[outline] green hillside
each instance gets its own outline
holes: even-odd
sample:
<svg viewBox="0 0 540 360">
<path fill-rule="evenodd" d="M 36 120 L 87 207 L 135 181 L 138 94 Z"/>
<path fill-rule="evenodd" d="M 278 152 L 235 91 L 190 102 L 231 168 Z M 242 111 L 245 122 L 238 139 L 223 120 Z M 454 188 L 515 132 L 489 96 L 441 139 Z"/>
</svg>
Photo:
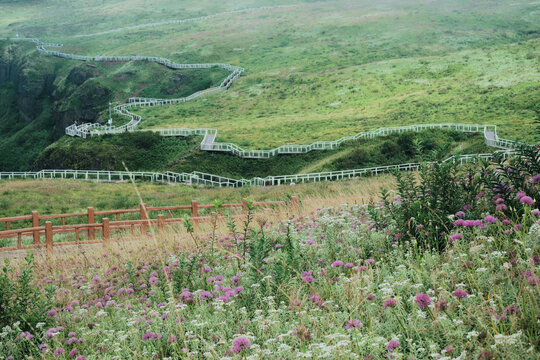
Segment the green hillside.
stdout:
<svg viewBox="0 0 540 360">
<path fill-rule="evenodd" d="M 540 134 L 534 124 L 540 117 L 540 24 L 534 20 L 540 5 L 533 2 L 456 0 L 442 3 L 435 1 L 293 1 L 289 2 L 250 0 L 214 2 L 192 0 L 175 3 L 158 0 L 150 5 L 143 1 L 75 1 L 46 0 L 40 1 L 0 3 L 0 36 L 35 36 L 47 41 L 64 43 L 62 51 L 88 55 L 133 55 L 162 56 L 181 63 L 220 62 L 244 67 L 246 71 L 229 90 L 181 104 L 139 109 L 138 113 L 144 117 L 140 128 L 179 127 L 207 127 L 219 129 L 217 141 L 230 141 L 247 148 L 268 148 L 288 143 L 308 143 L 319 140 L 332 140 L 347 135 L 384 126 L 448 122 L 496 124 L 502 137 L 533 142 L 540 141 Z M 175 98 L 218 84 L 227 74 L 222 70 L 173 71 L 152 63 L 84 63 L 39 55 L 30 45 L 2 43 L 5 49 L 25 49 L 11 58 L 24 59 L 25 68 L 40 68 L 44 62 L 51 71 L 39 73 L 46 78 L 54 77 L 49 93 L 38 100 L 43 110 L 28 119 L 17 119 L 21 104 L 8 100 L 20 97 L 20 93 L 9 91 L 9 79 L 4 80 L 2 100 L 4 111 L 0 118 L 0 126 L 21 129 L 0 135 L 0 149 L 26 155 L 17 162 L 3 160 L 2 169 L 20 169 L 32 167 L 37 156 L 45 147 L 59 138 L 64 127 L 76 121 L 106 121 L 108 101 L 125 101 L 130 96 Z M 186 168 L 198 168 L 222 155 L 208 154 L 188 157 L 194 161 L 187 164 L 185 155 L 175 159 Z M 107 32 L 122 27 L 204 16 L 217 16 L 183 23 Z M 98 73 L 77 85 L 69 84 L 68 78 L 73 68 Z M 233 174 L 235 166 L 226 161 L 224 173 Z M 321 161 L 317 156 L 306 167 L 315 169 Z M 182 153 L 183 144 L 168 154 L 168 158 Z M 88 107 L 86 112 L 73 111 L 66 117 L 63 112 Z M 114 117 L 115 126 L 126 120 Z M 63 139 L 59 147 L 71 142 Z M 0 63 L 8 57 L 5 50 Z"/>
</svg>

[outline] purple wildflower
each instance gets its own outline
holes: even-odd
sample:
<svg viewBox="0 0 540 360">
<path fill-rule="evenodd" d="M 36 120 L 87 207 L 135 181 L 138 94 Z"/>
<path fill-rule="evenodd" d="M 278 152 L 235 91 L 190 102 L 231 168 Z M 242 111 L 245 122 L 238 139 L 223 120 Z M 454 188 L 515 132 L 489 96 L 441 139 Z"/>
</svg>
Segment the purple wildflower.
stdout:
<svg viewBox="0 0 540 360">
<path fill-rule="evenodd" d="M 315 280 L 312 275 L 312 273 L 310 270 L 309 272 L 305 272 L 302 274 L 302 278 L 303 282 L 308 283 L 314 282 Z"/>
<path fill-rule="evenodd" d="M 466 214 L 462 211 L 458 211 L 455 215 L 456 218 L 461 218 L 465 217 Z"/>
<path fill-rule="evenodd" d="M 457 240 L 462 238 L 462 235 L 460 233 L 456 233 L 456 234 L 450 236 L 448 240 L 451 243 Z"/>
<path fill-rule="evenodd" d="M 63 348 L 57 348 L 54 352 L 53 356 L 54 355 L 56 357 L 58 357 L 62 355 L 65 351 Z"/>
<path fill-rule="evenodd" d="M 345 325 L 346 329 L 350 330 L 353 329 L 361 328 L 364 325 L 359 321 L 361 320 L 355 319 L 350 319 L 352 320 L 348 320 Z"/>
<path fill-rule="evenodd" d="M 200 293 L 199 297 L 201 300 L 210 299 L 212 298 L 212 294 L 209 292 L 204 290 Z"/>
<path fill-rule="evenodd" d="M 416 302 L 420 309 L 422 309 L 429 306 L 432 302 L 431 298 L 426 294 L 424 293 L 420 293 L 418 294 L 417 294 L 414 301 Z"/>
<path fill-rule="evenodd" d="M 484 222 L 489 223 L 496 223 L 497 221 L 497 219 L 495 217 L 491 216 L 487 216 L 484 218 Z"/>
<path fill-rule="evenodd" d="M 144 334 L 143 333 L 142 340 L 146 341 L 149 340 L 156 340 L 161 338 L 162 336 L 162 335 L 158 333 L 148 332 Z"/>
<path fill-rule="evenodd" d="M 244 337 L 238 337 L 240 338 L 236 338 L 233 342 L 233 352 L 238 353 L 239 353 L 246 349 L 249 349 L 250 345 L 251 345 L 249 339 L 248 339 Z"/>
<path fill-rule="evenodd" d="M 384 301 L 384 308 L 388 308 L 388 307 L 392 308 L 396 306 L 397 302 L 397 300 L 393 298 L 390 298 Z"/>
<path fill-rule="evenodd" d="M 532 206 L 533 204 L 533 199 L 531 197 L 527 196 L 523 196 L 520 200 L 521 204 L 526 204 Z"/>
<path fill-rule="evenodd" d="M 448 302 L 444 301 L 445 300 L 441 300 L 437 302 L 435 306 L 436 311 L 438 311 L 445 310 L 448 306 Z"/>
<path fill-rule="evenodd" d="M 303 325 L 299 325 L 293 329 L 293 335 L 297 337 L 298 339 L 303 341 L 307 341 L 311 340 L 311 335 L 308 329 Z"/>
<path fill-rule="evenodd" d="M 394 340 L 388 343 L 387 347 L 386 347 L 388 351 L 392 351 L 401 345 L 402 344 L 398 341 L 394 341 Z"/>
<path fill-rule="evenodd" d="M 336 262 L 332 263 L 332 267 L 339 267 L 344 265 L 344 263 L 343 262 L 338 260 L 339 261 L 334 261 Z"/>
<path fill-rule="evenodd" d="M 462 299 L 467 297 L 469 295 L 464 290 L 460 289 L 456 289 L 452 294 L 458 299 Z"/>
</svg>

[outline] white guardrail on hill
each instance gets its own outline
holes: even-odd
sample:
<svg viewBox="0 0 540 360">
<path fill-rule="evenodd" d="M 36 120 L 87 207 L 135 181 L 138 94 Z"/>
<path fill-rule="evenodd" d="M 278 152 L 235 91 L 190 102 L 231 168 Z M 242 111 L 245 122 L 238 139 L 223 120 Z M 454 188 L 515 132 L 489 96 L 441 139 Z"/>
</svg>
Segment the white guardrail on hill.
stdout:
<svg viewBox="0 0 540 360">
<path fill-rule="evenodd" d="M 91 170 L 43 170 L 35 172 L 0 172 L 0 179 L 56 179 L 94 180 L 102 182 L 127 181 L 132 179 L 164 183 L 183 183 L 191 185 L 202 185 L 216 187 L 270 186 L 326 181 L 350 179 L 363 176 L 373 176 L 394 171 L 415 171 L 422 167 L 422 163 L 408 163 L 404 164 L 393 165 L 347 170 L 302 174 L 259 177 L 248 179 L 236 179 L 199 172 L 183 173 L 165 172 L 167 173 L 148 172 L 105 171 Z M 479 161 L 479 159 L 490 160 L 495 155 L 489 153 L 485 154 L 474 154 L 449 157 L 442 162 L 454 161 L 462 164 Z M 504 158 L 512 151 L 502 151 Z"/>
<path fill-rule="evenodd" d="M 70 136 L 76 136 L 84 138 L 95 135 L 112 134 L 135 131 L 142 119 L 140 115 L 134 114 L 128 110 L 133 107 L 156 106 L 185 102 L 208 94 L 214 93 L 228 89 L 232 84 L 242 73 L 244 69 L 233 65 L 220 63 L 190 64 L 181 64 L 173 62 L 165 58 L 145 56 L 84 56 L 48 50 L 45 47 L 60 47 L 62 44 L 46 43 L 34 38 L 12 38 L 11 41 L 25 41 L 34 43 L 39 52 L 48 55 L 82 61 L 105 61 L 112 62 L 145 61 L 155 62 L 173 69 L 197 69 L 219 67 L 232 72 L 219 86 L 199 91 L 184 98 L 168 99 L 133 97 L 127 103 L 114 106 L 114 112 L 118 114 L 129 118 L 129 122 L 121 126 L 115 127 L 95 123 L 78 125 L 74 124 L 67 127 L 64 132 Z M 176 128 L 150 129 L 144 130 L 155 132 L 163 136 L 183 136 L 200 135 L 204 136 L 200 146 L 201 150 L 212 151 L 230 152 L 240 157 L 265 159 L 282 154 L 298 154 L 316 150 L 329 150 L 337 148 L 344 142 L 356 140 L 360 138 L 370 138 L 408 131 L 418 131 L 436 128 L 445 128 L 465 132 L 483 132 L 487 145 L 503 149 L 515 148 L 517 143 L 510 140 L 500 139 L 497 134 L 497 127 L 493 125 L 462 124 L 445 123 L 443 124 L 427 124 L 382 128 L 372 131 L 362 132 L 333 141 L 318 141 L 308 145 L 284 145 L 268 150 L 250 150 L 244 149 L 235 144 L 215 142 L 218 133 L 216 129 L 201 128 L 197 129 Z M 140 25 L 144 27 L 162 25 L 166 23 Z M 204 17 L 194 19 L 204 19 Z M 125 29 L 138 28 L 131 27 Z M 123 29 L 115 29 L 119 31 Z"/>
</svg>

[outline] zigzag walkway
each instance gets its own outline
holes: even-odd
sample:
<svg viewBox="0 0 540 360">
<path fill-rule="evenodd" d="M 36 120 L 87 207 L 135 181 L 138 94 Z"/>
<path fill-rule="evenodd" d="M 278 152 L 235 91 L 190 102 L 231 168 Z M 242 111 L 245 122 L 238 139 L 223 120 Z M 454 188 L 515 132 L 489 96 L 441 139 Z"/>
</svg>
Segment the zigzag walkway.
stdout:
<svg viewBox="0 0 540 360">
<path fill-rule="evenodd" d="M 164 99 L 133 97 L 126 103 L 114 107 L 114 112 L 130 119 L 127 124 L 116 127 L 108 126 L 97 123 L 80 125 L 73 124 L 65 129 L 66 134 L 70 136 L 78 136 L 84 138 L 88 136 L 135 131 L 142 117 L 127 110 L 132 107 L 145 106 L 160 106 L 168 104 L 185 102 L 212 93 L 228 89 L 245 69 L 234 65 L 219 63 L 191 64 L 181 64 L 173 62 L 165 58 L 145 56 L 84 56 L 48 50 L 45 47 L 60 47 L 62 44 L 45 43 L 33 38 L 12 38 L 11 41 L 26 41 L 34 43 L 38 51 L 43 54 L 82 61 L 106 61 L 115 62 L 138 61 L 149 61 L 158 63 L 173 69 L 196 69 L 218 67 L 231 71 L 231 73 L 219 86 L 203 90 L 183 98 L 169 99 Z M 333 141 L 318 141 L 308 145 L 284 145 L 268 150 L 252 150 L 244 149 L 235 144 L 215 142 L 218 130 L 205 128 L 195 129 L 178 128 L 150 129 L 144 131 L 152 131 L 164 136 L 185 136 L 200 135 L 204 136 L 200 146 L 201 150 L 229 152 L 244 158 L 268 158 L 282 154 L 295 154 L 304 153 L 315 150 L 328 150 L 338 148 L 343 142 L 356 140 L 360 138 L 369 138 L 407 131 L 420 131 L 433 128 L 445 128 L 465 132 L 483 132 L 487 145 L 503 149 L 515 148 L 517 143 L 497 137 L 497 127 L 493 125 L 461 124 L 446 124 L 428 124 L 381 128 L 374 131 L 362 132 Z M 111 32 L 200 20 L 220 15 L 216 14 L 208 16 L 190 19 L 174 20 L 166 22 L 131 26 L 88 35 L 88 36 L 99 35 Z M 225 13 L 231 13 L 264 9 L 271 9 L 277 7 L 266 7 L 240 10 Z"/>
</svg>

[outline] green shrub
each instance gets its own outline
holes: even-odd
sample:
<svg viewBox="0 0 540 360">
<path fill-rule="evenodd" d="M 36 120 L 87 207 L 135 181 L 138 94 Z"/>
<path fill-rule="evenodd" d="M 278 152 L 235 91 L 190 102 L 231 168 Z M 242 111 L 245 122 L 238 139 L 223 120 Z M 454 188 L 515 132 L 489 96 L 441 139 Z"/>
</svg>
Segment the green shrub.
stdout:
<svg viewBox="0 0 540 360">
<path fill-rule="evenodd" d="M 34 267 L 32 254 L 26 257 L 26 263 L 18 277 L 13 276 L 9 260 L 7 258 L 0 274 L 0 323 L 2 326 L 9 325 L 19 322 L 22 330 L 29 330 L 35 327 L 38 322 L 46 322 L 47 318 L 47 312 L 50 308 L 53 292 L 50 287 L 45 294 L 36 286 L 32 284 Z"/>
</svg>

